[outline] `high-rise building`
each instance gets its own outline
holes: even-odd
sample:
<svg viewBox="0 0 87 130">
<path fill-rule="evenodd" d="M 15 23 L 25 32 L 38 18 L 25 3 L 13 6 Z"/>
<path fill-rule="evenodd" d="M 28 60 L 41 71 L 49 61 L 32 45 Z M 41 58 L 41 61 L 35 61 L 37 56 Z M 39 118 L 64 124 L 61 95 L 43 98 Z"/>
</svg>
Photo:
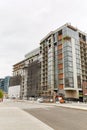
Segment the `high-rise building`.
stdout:
<svg viewBox="0 0 87 130">
<path fill-rule="evenodd" d="M 10 80 L 10 76 L 6 76 L 5 78 L 1 79 L 0 80 L 0 88 L 4 93 L 8 93 L 9 82 Z"/>
<path fill-rule="evenodd" d="M 52 95 L 53 91 L 56 91 L 60 96 L 61 94 L 64 95 L 66 97 L 70 97 L 81 98 L 81 100 L 83 95 L 82 89 L 84 86 L 84 81 L 86 85 L 87 83 L 87 35 L 81 31 L 74 27 L 69 24 L 65 24 L 65 25 L 61 27 L 56 30 L 49 33 L 46 37 L 41 40 L 40 45 L 40 51 L 42 56 L 41 67 L 41 85 L 45 94 L 47 93 L 51 93 Z"/>
<path fill-rule="evenodd" d="M 38 47 L 37 49 L 36 49 L 29 53 L 25 55 L 25 59 L 22 61 L 18 63 L 13 66 L 13 76 L 16 77 L 14 76 L 19 76 L 21 77 L 20 90 L 20 98 L 23 99 L 29 99 L 27 98 L 32 97 L 39 96 L 41 92 L 40 81 L 40 67 L 41 69 L 40 65 L 41 67 L 40 62 L 40 51 Z"/>
<path fill-rule="evenodd" d="M 26 84 L 23 84 L 27 94 L 28 91 L 28 96 L 34 96 L 35 93 L 36 95 L 37 86 L 34 91 L 34 87 L 35 85 L 30 81 L 34 81 L 35 76 L 38 77 L 38 72 L 40 75 L 38 79 L 37 77 L 38 81 L 40 90 L 39 93 L 41 95 L 53 95 L 54 91 L 55 92 L 59 95 L 62 95 L 66 97 L 70 97 L 79 98 L 82 100 L 83 96 L 86 95 L 87 95 L 87 93 L 82 93 L 84 92 L 82 91 L 87 92 L 85 89 L 87 88 L 87 34 L 86 34 L 78 29 L 69 24 L 66 24 L 61 27 L 51 32 L 43 38 L 40 42 L 40 50 L 31 52 L 25 56 L 25 60 L 22 62 L 25 63 L 27 62 L 28 66 L 22 68 L 22 70 L 25 80 L 27 79 L 27 88 L 26 86 L 25 88 Z M 36 72 L 34 76 L 34 71 L 33 67 L 35 66 L 37 71 Z M 32 95 L 29 94 L 33 88 Z M 14 67 L 14 74 L 15 72 L 15 65 Z M 24 72 L 23 71 L 26 71 L 26 73 Z M 27 75 L 27 78 L 25 78 L 26 77 Z"/>
</svg>

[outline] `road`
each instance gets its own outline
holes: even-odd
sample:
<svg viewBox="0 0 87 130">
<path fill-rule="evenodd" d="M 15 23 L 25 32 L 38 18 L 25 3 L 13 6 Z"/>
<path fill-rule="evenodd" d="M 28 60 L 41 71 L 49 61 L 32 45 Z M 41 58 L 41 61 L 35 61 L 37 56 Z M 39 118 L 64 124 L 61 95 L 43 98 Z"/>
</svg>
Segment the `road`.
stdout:
<svg viewBox="0 0 87 130">
<path fill-rule="evenodd" d="M 26 109 L 24 110 L 37 118 L 51 127 L 55 130 L 87 130 L 87 111 L 79 110 L 71 109 L 67 108 L 63 108 L 54 106 L 55 107 L 50 107 L 46 108 L 48 107 L 40 108 L 30 109 Z"/>
<path fill-rule="evenodd" d="M 21 102 L 23 101 L 19 102 L 21 101 L 10 100 L 6 101 L 6 100 L 2 102 L 0 102 L 0 130 L 54 130 L 54 129 L 42 122 L 30 114 L 22 110 L 26 108 L 29 109 L 44 108 L 48 107 L 47 106 L 31 102 Z"/>
<path fill-rule="evenodd" d="M 3 119 L 3 120 L 1 120 L 1 118 L 0 118 L 0 125 L 2 125 L 2 121 L 4 122 L 5 125 L 2 126 L 6 126 L 6 127 L 10 125 L 11 125 L 11 123 L 9 122 L 9 125 L 8 125 L 8 121 L 13 121 L 15 117 L 15 120 L 18 120 L 19 117 L 20 117 L 20 119 L 22 119 L 22 116 L 24 120 L 24 124 L 22 122 L 21 120 L 19 120 L 19 122 L 17 122 L 18 123 L 18 127 L 20 127 L 21 126 L 23 130 L 25 130 L 25 128 L 23 129 L 22 125 L 19 126 L 20 123 L 22 123 L 24 127 L 26 127 L 26 125 L 24 125 L 24 124 L 26 124 L 27 121 L 27 124 L 28 126 L 27 126 L 29 129 L 31 127 L 39 127 L 39 125 L 44 127 L 44 128 L 41 127 L 40 129 L 44 129 L 45 127 L 49 127 L 48 130 L 50 130 L 52 127 L 54 130 L 87 130 L 87 110 L 84 111 L 84 110 L 79 110 L 75 108 L 78 107 L 82 109 L 82 106 L 83 108 L 87 108 L 87 104 L 81 104 L 79 103 L 79 104 L 75 104 L 73 103 L 72 104 L 70 103 L 70 104 L 62 104 L 62 106 L 61 107 L 59 105 L 61 105 L 61 104 L 43 104 L 43 103 L 37 103 L 37 102 L 30 101 L 28 102 L 28 101 L 15 101 L 15 100 L 9 100 L 8 101 L 7 100 L 1 103 L 0 103 L 0 112 L 1 112 Z M 7 118 L 7 114 L 9 115 L 9 112 L 14 110 L 15 112 L 11 114 L 11 117 L 10 116 L 8 116 L 8 118 Z M 65 108 L 66 105 L 67 107 L 74 107 L 75 109 L 72 109 L 72 108 Z M 29 120 L 26 121 L 26 118 L 28 116 Z M 40 119 L 37 121 L 38 123 L 36 123 L 36 119 Z M 12 124 L 14 127 L 15 123 Z M 32 121 L 31 119 L 34 119 L 33 122 Z M 24 113 L 24 111 L 27 111 Z M 20 114 L 21 116 L 18 116 Z M 7 123 L 7 126 L 6 126 L 6 123 Z M 47 126 L 45 126 L 45 123 Z M 5 130 L 5 129 L 2 129 L 2 130 Z M 18 113 L 16 111 L 18 111 Z M 36 118 L 34 119 L 34 117 Z M 34 124 L 32 125 L 32 123 Z M 39 128 L 37 128 L 38 130 Z M 47 128 L 45 130 L 47 130 Z M 19 128 L 18 130 L 20 130 Z M 6 111 L 6 114 L 5 114 Z M 17 127 L 16 130 L 17 130 Z M 15 113 L 16 112 L 16 114 Z M 6 129 L 7 130 L 7 128 Z"/>
</svg>

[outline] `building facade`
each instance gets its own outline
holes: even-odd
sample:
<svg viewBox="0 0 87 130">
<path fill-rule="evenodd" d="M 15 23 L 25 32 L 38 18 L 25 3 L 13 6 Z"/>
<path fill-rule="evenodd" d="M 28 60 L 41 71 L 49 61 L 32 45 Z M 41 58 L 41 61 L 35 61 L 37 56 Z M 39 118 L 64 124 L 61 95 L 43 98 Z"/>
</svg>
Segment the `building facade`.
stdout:
<svg viewBox="0 0 87 130">
<path fill-rule="evenodd" d="M 29 53 L 25 55 L 25 59 L 22 61 L 18 63 L 13 66 L 13 76 L 19 76 L 17 75 L 21 76 L 21 80 L 20 87 L 21 85 L 20 90 L 20 98 L 23 99 L 29 99 L 29 97 L 33 97 L 41 95 L 40 94 L 41 89 L 40 86 L 40 67 L 41 69 L 40 64 L 40 51 L 38 47 L 37 49 L 36 49 Z"/>
<path fill-rule="evenodd" d="M 82 98 L 83 90 L 83 86 L 84 82 L 87 83 L 87 35 L 76 28 L 70 25 L 71 24 L 67 24 L 50 33 L 44 38 L 41 40 L 40 44 L 40 48 L 42 57 L 41 68 L 41 81 L 43 90 L 44 92 L 44 88 L 49 94 L 49 90 L 51 93 L 56 90 L 59 95 L 64 95 L 65 97 L 69 97 Z"/>
<path fill-rule="evenodd" d="M 25 61 L 24 59 L 23 64 L 26 64 L 27 61 L 27 67 L 22 68 L 21 71 L 23 71 L 24 79 L 27 80 L 24 86 L 26 93 L 28 92 L 29 96 L 32 89 L 35 90 L 34 91 L 34 95 L 36 93 L 37 87 L 34 89 L 33 86 L 35 86 L 34 84 L 30 83 L 29 79 L 30 80 L 34 81 L 35 75 L 33 75 L 33 71 L 34 63 L 37 71 L 35 74 L 38 75 L 38 72 L 40 75 L 38 79 L 37 77 L 39 84 L 39 94 L 42 95 L 53 95 L 54 91 L 55 92 L 59 95 L 62 95 L 66 97 L 69 97 L 80 98 L 82 101 L 83 95 L 84 97 L 83 88 L 87 88 L 86 83 L 87 85 L 87 36 L 85 33 L 74 27 L 69 24 L 66 24 L 61 27 L 51 32 L 40 41 L 40 50 L 36 51 L 34 51 L 30 53 L 25 56 Z M 14 67 L 14 74 L 15 72 L 15 65 Z M 39 63 L 37 66 L 36 63 Z M 36 54 L 35 52 L 36 52 L 38 53 Z M 31 64 L 30 62 L 31 60 Z M 30 84 L 30 88 L 29 86 Z"/>
<path fill-rule="evenodd" d="M 10 76 L 6 76 L 5 78 L 0 79 L 0 88 L 4 93 L 8 93 L 9 84 L 10 78 Z"/>
</svg>

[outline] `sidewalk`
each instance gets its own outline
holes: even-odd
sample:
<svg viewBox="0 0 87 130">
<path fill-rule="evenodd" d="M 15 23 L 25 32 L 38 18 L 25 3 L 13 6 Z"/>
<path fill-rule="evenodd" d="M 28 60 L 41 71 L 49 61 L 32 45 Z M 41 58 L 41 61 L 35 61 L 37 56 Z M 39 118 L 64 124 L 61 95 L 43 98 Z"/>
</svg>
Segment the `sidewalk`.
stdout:
<svg viewBox="0 0 87 130">
<path fill-rule="evenodd" d="M 76 102 L 71 102 L 67 103 L 41 103 L 44 105 L 51 106 L 55 106 L 69 108 L 73 109 L 86 110 L 87 112 L 87 103 L 83 103 L 79 102 L 75 103 Z"/>
<path fill-rule="evenodd" d="M 16 107 L 5 107 L 0 105 L 0 126 L 1 130 L 53 130 L 53 129 L 42 122 L 28 113 L 27 113 Z"/>
<path fill-rule="evenodd" d="M 69 108 L 78 109 L 83 110 L 87 110 L 87 103 L 78 102 L 74 103 L 76 102 L 63 103 L 39 103 L 35 101 L 33 101 L 34 104 L 38 104 L 45 105 L 49 107 L 50 106 L 57 106 Z M 23 102 L 30 103 L 31 101 L 24 100 L 26 101 Z"/>
<path fill-rule="evenodd" d="M 85 103 L 75 103 L 71 102 L 73 103 L 66 103 L 62 104 L 58 103 L 54 104 L 57 106 L 69 108 L 77 109 L 82 110 L 86 110 L 87 112 L 87 104 Z"/>
</svg>

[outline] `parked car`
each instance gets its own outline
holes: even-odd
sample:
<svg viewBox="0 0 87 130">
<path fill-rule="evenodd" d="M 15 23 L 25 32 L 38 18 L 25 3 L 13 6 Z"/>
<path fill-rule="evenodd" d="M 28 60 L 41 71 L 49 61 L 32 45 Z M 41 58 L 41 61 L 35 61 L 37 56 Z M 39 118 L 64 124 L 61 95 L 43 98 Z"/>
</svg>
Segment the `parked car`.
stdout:
<svg viewBox="0 0 87 130">
<path fill-rule="evenodd" d="M 39 98 L 38 97 L 37 102 L 42 103 L 44 101 L 43 98 Z"/>
</svg>

